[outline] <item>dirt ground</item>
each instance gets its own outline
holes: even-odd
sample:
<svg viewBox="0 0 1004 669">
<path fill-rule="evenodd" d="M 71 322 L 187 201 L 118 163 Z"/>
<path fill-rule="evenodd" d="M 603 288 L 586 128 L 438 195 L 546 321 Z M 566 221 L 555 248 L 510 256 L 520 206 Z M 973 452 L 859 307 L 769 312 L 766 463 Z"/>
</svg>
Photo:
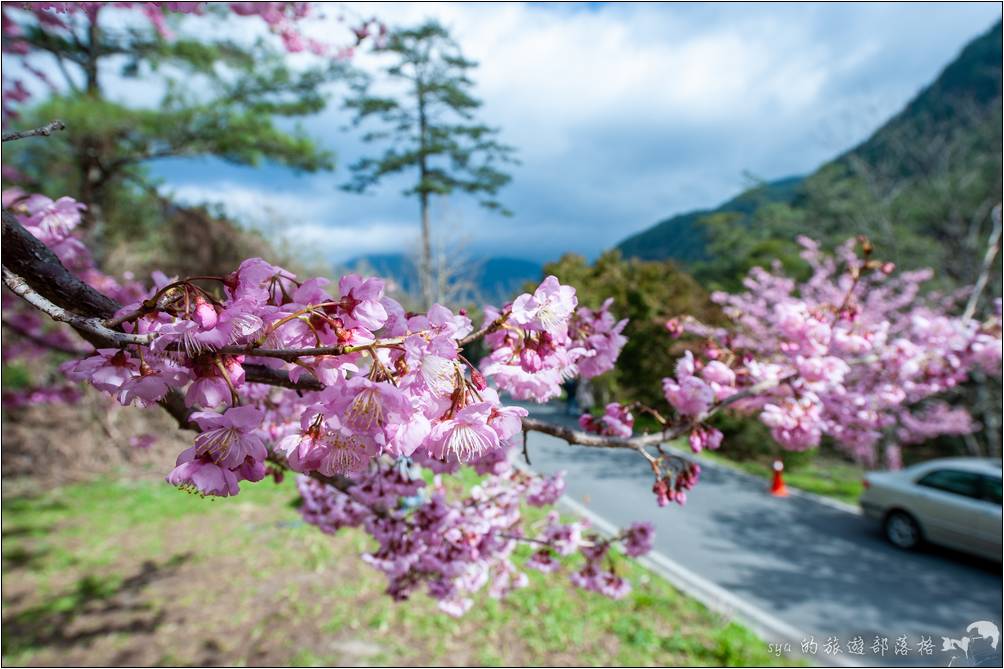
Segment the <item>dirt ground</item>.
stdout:
<svg viewBox="0 0 1004 669">
<path fill-rule="evenodd" d="M 78 404 L 46 404 L 4 409 L 2 425 L 2 477 L 6 494 L 88 480 L 109 475 L 163 476 L 170 470 L 178 453 L 189 445 L 192 433 L 178 430 L 175 422 L 161 410 L 122 406 L 90 389 L 86 389 Z M 138 435 L 149 435 L 156 438 L 150 446 L 134 446 L 129 439 Z"/>
</svg>

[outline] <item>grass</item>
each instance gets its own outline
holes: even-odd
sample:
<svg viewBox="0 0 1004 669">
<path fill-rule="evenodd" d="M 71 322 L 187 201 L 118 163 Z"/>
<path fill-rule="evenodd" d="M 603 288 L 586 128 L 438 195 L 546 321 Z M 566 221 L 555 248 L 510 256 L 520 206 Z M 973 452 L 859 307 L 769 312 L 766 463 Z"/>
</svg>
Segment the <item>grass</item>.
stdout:
<svg viewBox="0 0 1004 669">
<path fill-rule="evenodd" d="M 862 481 L 864 471 L 861 467 L 834 458 L 818 455 L 792 466 L 787 466 L 783 474 L 785 482 L 788 486 L 812 493 L 829 497 L 855 506 L 863 490 Z M 705 451 L 701 455 L 712 461 L 769 480 L 773 475 L 772 464 L 754 460 L 736 461 L 719 453 Z"/>
<path fill-rule="evenodd" d="M 291 505 L 296 496 L 292 483 L 248 485 L 238 498 L 210 500 L 190 496 L 159 483 L 101 480 L 3 500 L 3 661 L 4 665 L 157 664 L 269 664 L 307 666 L 339 664 L 526 665 L 770 665 L 789 662 L 768 653 L 766 644 L 737 623 L 725 620 L 624 557 L 619 564 L 635 587 L 620 603 L 570 588 L 565 575 L 530 572 L 530 586 L 499 602 L 480 594 L 472 611 L 459 620 L 443 615 L 424 594 L 397 605 L 383 594 L 384 578 L 357 558 L 370 542 L 360 531 L 345 531 L 331 538 L 302 523 Z"/>
</svg>

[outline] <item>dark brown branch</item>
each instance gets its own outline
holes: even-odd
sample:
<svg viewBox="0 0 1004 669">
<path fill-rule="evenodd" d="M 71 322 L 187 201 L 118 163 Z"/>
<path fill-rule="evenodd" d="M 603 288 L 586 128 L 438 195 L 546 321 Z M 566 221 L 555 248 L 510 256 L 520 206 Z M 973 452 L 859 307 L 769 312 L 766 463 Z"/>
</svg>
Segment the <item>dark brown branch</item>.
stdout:
<svg viewBox="0 0 1004 669">
<path fill-rule="evenodd" d="M 382 348 L 400 346 L 404 341 L 405 337 L 393 337 L 395 338 L 380 339 L 370 344 L 350 345 L 341 345 L 293 349 L 283 349 L 261 348 L 242 346 L 228 346 L 217 349 L 217 352 L 226 355 L 250 355 L 280 359 L 288 362 L 292 362 L 304 357 L 332 355 L 336 356 L 356 352 L 368 350 L 372 348 Z"/>
<path fill-rule="evenodd" d="M 85 335 L 92 335 L 91 340 L 95 338 L 109 343 L 114 346 L 122 346 L 132 344 L 148 345 L 152 339 L 152 334 L 132 334 L 114 331 L 104 326 L 102 319 L 82 316 L 56 305 L 32 288 L 24 279 L 3 265 L 2 271 L 3 281 L 7 288 L 27 301 L 31 305 L 50 316 L 54 321 L 67 323 L 79 332 Z"/>
<path fill-rule="evenodd" d="M 174 418 L 180 429 L 184 429 L 200 431 L 199 427 L 190 418 L 192 411 L 185 403 L 184 398 L 178 390 L 171 389 L 158 403 L 164 410 Z"/>
<path fill-rule="evenodd" d="M 356 485 L 355 481 L 348 477 L 340 475 L 327 476 L 315 471 L 307 474 L 311 478 L 331 486 L 344 493 L 348 493 L 351 488 Z M 267 456 L 267 461 L 277 465 L 285 469 L 289 469 L 288 461 L 281 454 L 273 451 Z M 369 507 L 378 513 L 386 513 L 386 510 L 378 507 Z"/>
<path fill-rule="evenodd" d="M 2 142 L 14 141 L 35 136 L 48 136 L 57 131 L 64 130 L 66 126 L 60 120 L 55 120 L 45 125 L 37 128 L 9 133 L 2 135 Z"/>
<path fill-rule="evenodd" d="M 23 227 L 10 212 L 3 210 L 2 218 L 2 265 L 13 273 L 25 279 L 32 289 L 57 306 L 69 311 L 93 318 L 108 318 L 121 307 L 115 301 L 97 291 L 68 271 L 52 251 Z"/>
<path fill-rule="evenodd" d="M 287 373 L 257 364 L 242 364 L 245 375 L 245 381 L 287 388 L 302 391 L 320 391 L 325 387 L 322 383 L 312 376 L 301 377 L 297 382 L 290 380 Z"/>
</svg>

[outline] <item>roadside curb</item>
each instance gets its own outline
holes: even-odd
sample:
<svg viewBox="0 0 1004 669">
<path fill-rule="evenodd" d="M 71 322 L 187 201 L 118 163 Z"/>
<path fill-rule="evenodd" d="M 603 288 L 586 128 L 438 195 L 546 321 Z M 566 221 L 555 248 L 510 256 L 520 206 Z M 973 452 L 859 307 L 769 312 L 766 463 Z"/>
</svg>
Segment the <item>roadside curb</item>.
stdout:
<svg viewBox="0 0 1004 669">
<path fill-rule="evenodd" d="M 809 635 L 731 593 L 718 585 L 696 574 L 658 551 L 652 550 L 647 555 L 635 559 L 646 568 L 669 582 L 683 593 L 695 599 L 713 611 L 728 619 L 741 622 L 767 643 L 773 641 L 791 643 L 791 652 L 785 655 L 797 659 L 804 659 L 823 666 L 856 667 L 863 666 L 840 656 L 826 657 L 805 654 L 800 651 L 800 640 Z M 557 505 L 588 521 L 591 527 L 603 534 L 610 536 L 618 534 L 618 528 L 583 505 L 567 496 L 562 496 Z"/>
</svg>

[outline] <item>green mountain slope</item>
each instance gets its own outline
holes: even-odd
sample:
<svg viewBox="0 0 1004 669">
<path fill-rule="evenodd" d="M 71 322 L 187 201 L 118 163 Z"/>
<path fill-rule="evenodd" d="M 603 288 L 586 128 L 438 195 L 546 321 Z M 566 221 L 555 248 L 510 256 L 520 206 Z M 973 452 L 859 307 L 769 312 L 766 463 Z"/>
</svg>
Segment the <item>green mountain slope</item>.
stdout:
<svg viewBox="0 0 1004 669">
<path fill-rule="evenodd" d="M 708 232 L 700 222 L 712 214 L 732 213 L 748 216 L 764 204 L 777 202 L 790 203 L 796 196 L 804 177 L 789 177 L 752 188 L 713 210 L 700 210 L 677 215 L 664 220 L 651 227 L 624 240 L 618 246 L 624 256 L 648 260 L 673 259 L 685 264 L 707 260 L 709 239 Z"/>
<path fill-rule="evenodd" d="M 796 263 L 794 238 L 802 233 L 832 244 L 859 233 L 870 236 L 883 256 L 905 267 L 932 266 L 946 287 L 970 282 L 985 243 L 991 207 L 1001 199 L 1002 110 L 1001 81 L 1002 40 L 1000 22 L 966 46 L 933 82 L 867 140 L 804 178 L 791 178 L 756 186 L 716 209 L 674 216 L 622 242 L 618 247 L 628 257 L 678 260 L 706 282 L 728 288 L 750 267 L 772 256 Z"/>
</svg>

